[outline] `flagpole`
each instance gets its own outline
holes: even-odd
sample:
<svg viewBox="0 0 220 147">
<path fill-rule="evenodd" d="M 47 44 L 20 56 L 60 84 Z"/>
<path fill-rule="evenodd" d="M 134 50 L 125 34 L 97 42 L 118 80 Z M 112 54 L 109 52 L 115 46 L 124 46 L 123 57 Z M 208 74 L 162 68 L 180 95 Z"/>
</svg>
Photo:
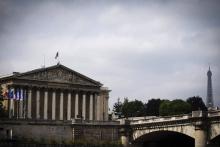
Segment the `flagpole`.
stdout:
<svg viewBox="0 0 220 147">
<path fill-rule="evenodd" d="M 57 65 L 61 64 L 60 63 L 59 56 L 59 51 L 57 51 L 55 58 L 57 61 Z"/>
<path fill-rule="evenodd" d="M 57 62 L 58 66 L 60 64 L 59 55 L 58 56 L 58 64 Z"/>
<path fill-rule="evenodd" d="M 59 51 L 58 52 L 58 64 L 60 64 L 60 62 Z"/>
<path fill-rule="evenodd" d="M 44 55 L 44 69 L 45 67 L 45 53 Z"/>
</svg>

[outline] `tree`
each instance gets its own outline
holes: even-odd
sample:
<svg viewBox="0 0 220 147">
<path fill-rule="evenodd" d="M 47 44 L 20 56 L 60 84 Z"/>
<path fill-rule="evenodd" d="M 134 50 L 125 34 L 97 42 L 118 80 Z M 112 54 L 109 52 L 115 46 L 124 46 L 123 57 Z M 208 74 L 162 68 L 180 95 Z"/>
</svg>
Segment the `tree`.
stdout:
<svg viewBox="0 0 220 147">
<path fill-rule="evenodd" d="M 171 105 L 170 107 L 171 103 L 169 100 L 165 100 L 160 104 L 159 111 L 159 115 L 164 116 L 170 115 L 171 113 Z"/>
<path fill-rule="evenodd" d="M 175 99 L 177 100 L 173 100 L 171 105 L 173 110 L 173 114 L 175 115 L 182 114 L 186 114 L 191 112 L 191 105 L 190 105 L 186 102 L 180 99 Z"/>
<path fill-rule="evenodd" d="M 207 108 L 204 103 L 201 97 L 197 96 L 192 96 L 194 97 L 190 97 L 185 101 L 191 105 L 191 111 L 202 110 L 203 111 L 207 111 Z"/>
<path fill-rule="evenodd" d="M 118 115 L 121 115 L 122 113 L 122 105 L 123 105 L 121 101 L 120 102 L 120 98 L 118 98 L 117 101 L 113 106 L 113 112 Z"/>
<path fill-rule="evenodd" d="M 164 100 L 156 99 L 150 99 L 146 105 L 145 103 L 145 115 L 150 116 L 159 116 L 159 110 L 161 102 L 165 101 Z"/>
<path fill-rule="evenodd" d="M 128 99 L 125 99 L 122 107 L 122 114 L 126 117 L 134 117 L 143 116 L 144 114 L 144 105 L 142 101 L 136 100 L 132 101 L 128 101 Z"/>
<path fill-rule="evenodd" d="M 180 99 L 175 99 L 177 100 L 170 101 L 168 100 L 164 101 L 161 103 L 159 111 L 160 115 L 164 116 L 171 115 L 175 115 L 186 114 L 191 112 L 191 105 L 184 101 Z"/>
<path fill-rule="evenodd" d="M 129 101 L 128 98 L 124 98 L 123 104 L 120 100 L 120 98 L 118 98 L 116 103 L 113 106 L 113 112 L 119 116 L 119 118 L 123 116 L 126 117 L 130 117 L 143 116 L 144 114 L 144 103 L 143 105 L 142 101 L 135 100 L 133 101 Z"/>
</svg>

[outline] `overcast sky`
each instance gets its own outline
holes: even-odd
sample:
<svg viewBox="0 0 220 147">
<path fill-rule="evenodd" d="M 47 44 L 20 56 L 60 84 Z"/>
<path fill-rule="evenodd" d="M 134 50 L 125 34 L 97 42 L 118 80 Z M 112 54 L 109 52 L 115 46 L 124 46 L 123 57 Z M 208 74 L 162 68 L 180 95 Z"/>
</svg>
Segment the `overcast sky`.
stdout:
<svg viewBox="0 0 220 147">
<path fill-rule="evenodd" d="M 145 0 L 128 1 L 118 0 L 102 0 L 98 1 L 88 0 L 80 0 L 76 1 L 72 0 L 57 1 L 37 0 L 18 1 L 2 0 L 0 2 L 0 75 L 10 74 L 14 71 L 23 72 L 41 67 L 44 63 L 44 55 L 46 66 L 56 65 L 56 62 L 54 58 L 57 51 L 59 51 L 61 64 L 92 78 L 99 81 L 112 90 L 110 94 L 110 105 L 111 107 L 118 97 L 122 98 L 127 97 L 130 99 L 138 99 L 144 102 L 151 98 L 174 99 L 178 98 L 185 99 L 192 96 L 201 96 L 206 102 L 207 74 L 208 67 L 210 64 L 213 75 L 213 88 L 214 100 L 217 106 L 220 102 L 220 0 L 178 0 L 174 1 L 168 0 L 149 1 Z"/>
</svg>

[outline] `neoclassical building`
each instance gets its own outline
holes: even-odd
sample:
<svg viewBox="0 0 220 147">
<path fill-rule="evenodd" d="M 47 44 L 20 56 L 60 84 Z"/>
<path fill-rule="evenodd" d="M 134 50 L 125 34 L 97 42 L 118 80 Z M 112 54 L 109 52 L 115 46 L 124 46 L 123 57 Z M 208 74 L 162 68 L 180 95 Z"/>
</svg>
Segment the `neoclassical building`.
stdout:
<svg viewBox="0 0 220 147">
<path fill-rule="evenodd" d="M 60 64 L 45 68 L 37 69 L 22 73 L 14 72 L 12 75 L 0 78 L 0 83 L 3 88 L 6 92 L 4 99 L 4 105 L 6 109 L 9 113 L 9 118 L 18 119 L 29 119 L 52 120 L 69 120 L 73 119 L 94 120 L 108 120 L 108 106 L 109 92 L 108 88 L 102 87 L 103 85 L 99 82 L 79 73 Z"/>
</svg>

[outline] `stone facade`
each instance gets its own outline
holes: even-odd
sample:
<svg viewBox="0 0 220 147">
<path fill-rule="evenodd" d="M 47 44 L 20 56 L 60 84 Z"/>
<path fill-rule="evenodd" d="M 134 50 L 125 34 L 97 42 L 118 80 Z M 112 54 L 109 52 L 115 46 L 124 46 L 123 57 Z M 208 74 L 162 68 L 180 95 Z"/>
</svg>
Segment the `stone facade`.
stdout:
<svg viewBox="0 0 220 147">
<path fill-rule="evenodd" d="M 25 119 L 36 120 L 66 120 L 77 119 L 79 118 L 85 120 L 100 120 L 98 121 L 108 120 L 108 104 L 109 94 L 110 90 L 101 86 L 104 86 L 99 82 L 85 76 L 62 65 L 59 64 L 54 66 L 43 68 L 38 69 L 23 73 L 13 73 L 13 75 L 1 78 L 0 79 L 0 83 L 8 92 L 13 89 L 14 94 L 13 98 L 7 98 L 7 94 L 5 97 L 4 104 L 9 113 L 9 118 Z M 23 97 L 16 98 L 18 93 Z"/>
<path fill-rule="evenodd" d="M 0 120 L 0 133 L 1 139 L 9 139 L 11 134 L 11 139 L 24 140 L 32 140 L 41 142 L 54 143 L 61 143 L 70 144 L 74 142 L 80 141 L 96 143 L 105 141 L 108 142 L 115 142 L 120 140 L 119 133 L 119 127 L 120 127 L 118 122 L 106 122 L 106 124 L 103 122 L 94 122 L 96 121 L 88 122 L 81 122 L 81 120 L 77 120 L 76 122 L 66 121 L 54 121 L 34 120 L 36 121 L 28 120 L 30 121 L 22 120 Z"/>
<path fill-rule="evenodd" d="M 65 142 L 67 144 L 79 141 L 98 142 L 107 141 L 114 142 L 119 140 L 118 131 L 120 126 L 118 122 L 112 122 L 108 121 L 108 105 L 109 93 L 110 91 L 99 82 L 85 76 L 62 65 L 58 64 L 50 67 L 38 69 L 23 73 L 14 73 L 10 76 L 0 78 L 0 85 L 3 87 L 4 99 L 3 103 L 6 110 L 8 110 L 8 119 L 0 119 L 0 139 L 7 139 L 30 140 L 61 143 Z"/>
<path fill-rule="evenodd" d="M 128 120 L 122 119 L 120 123 L 124 125 L 124 129 L 122 129 L 121 138 L 123 146 L 128 146 L 129 142 L 137 145 L 141 145 L 144 141 L 148 140 L 149 142 L 153 140 L 152 137 L 157 137 L 166 136 L 168 132 L 176 133 L 178 135 L 183 134 L 194 141 L 196 147 L 206 147 L 211 146 L 215 147 L 219 146 L 220 142 L 219 138 L 220 136 L 220 111 L 214 110 L 206 112 L 200 111 L 193 111 L 192 114 L 188 114 L 172 116 L 158 117 L 144 117 L 136 119 L 130 119 Z M 217 144 L 212 142 L 217 139 Z"/>
</svg>

